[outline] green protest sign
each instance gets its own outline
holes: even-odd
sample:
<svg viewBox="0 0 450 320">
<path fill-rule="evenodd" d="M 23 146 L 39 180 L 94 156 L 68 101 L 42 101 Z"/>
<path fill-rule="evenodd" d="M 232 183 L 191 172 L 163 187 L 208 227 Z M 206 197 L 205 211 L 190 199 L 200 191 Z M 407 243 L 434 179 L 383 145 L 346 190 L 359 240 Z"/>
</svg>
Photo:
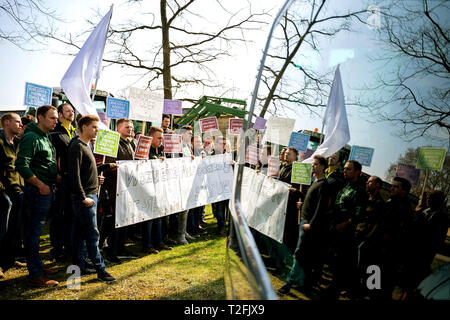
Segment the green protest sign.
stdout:
<svg viewBox="0 0 450 320">
<path fill-rule="evenodd" d="M 120 135 L 120 133 L 107 130 L 99 129 L 98 132 L 94 148 L 94 153 L 100 154 L 112 157 L 117 157 Z"/>
<path fill-rule="evenodd" d="M 294 162 L 292 166 L 292 169 L 291 182 L 300 184 L 309 185 L 311 184 L 311 178 L 312 164 L 308 163 Z"/>
<path fill-rule="evenodd" d="M 421 169 L 435 170 L 439 171 L 442 170 L 443 165 L 446 153 L 446 148 L 421 148 L 420 151 L 418 160 L 416 168 Z"/>
</svg>

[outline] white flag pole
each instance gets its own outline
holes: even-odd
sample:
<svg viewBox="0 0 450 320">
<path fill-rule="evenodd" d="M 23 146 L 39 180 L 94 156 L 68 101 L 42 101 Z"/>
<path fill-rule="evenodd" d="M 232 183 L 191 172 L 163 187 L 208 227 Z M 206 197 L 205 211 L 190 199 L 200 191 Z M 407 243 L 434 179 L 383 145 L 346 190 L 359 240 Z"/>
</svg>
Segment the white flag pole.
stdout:
<svg viewBox="0 0 450 320">
<path fill-rule="evenodd" d="M 91 99 L 93 103 L 94 100 L 97 88 L 98 81 L 100 76 L 99 72 L 96 77 L 96 78 L 92 95 Z M 115 4 L 112 4 L 111 7 L 111 15 L 108 24 L 105 39 L 102 52 L 104 52 L 105 44 L 106 46 L 107 35 L 107 31 L 108 31 L 110 26 L 110 22 L 112 18 L 113 10 L 113 5 Z M 99 71 L 100 73 L 100 70 Z"/>
</svg>

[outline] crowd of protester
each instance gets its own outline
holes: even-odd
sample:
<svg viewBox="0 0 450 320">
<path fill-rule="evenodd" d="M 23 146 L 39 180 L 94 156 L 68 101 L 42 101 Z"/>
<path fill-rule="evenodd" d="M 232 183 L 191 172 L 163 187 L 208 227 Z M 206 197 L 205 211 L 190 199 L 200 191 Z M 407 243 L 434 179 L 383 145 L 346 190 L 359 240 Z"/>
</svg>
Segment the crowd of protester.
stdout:
<svg viewBox="0 0 450 320">
<path fill-rule="evenodd" d="M 126 248 L 126 243 L 131 242 L 141 243 L 143 254 L 157 254 L 162 250 L 172 250 L 174 244 L 184 245 L 205 234 L 205 210 L 204 206 L 129 226 L 115 228 L 117 172 L 116 161 L 133 160 L 138 136 L 134 132 L 134 122 L 124 118 L 116 120 L 115 127 L 120 136 L 117 158 L 105 157 L 93 153 L 100 120 L 92 115 L 78 115 L 75 128 L 75 113 L 71 104 L 65 103 L 56 108 L 52 106 L 43 106 L 37 109 L 36 118 L 30 115 L 22 117 L 15 113 L 6 113 L 1 118 L 0 143 L 0 162 L 2 174 L 0 180 L 0 278 L 6 278 L 5 272 L 12 268 L 28 268 L 28 281 L 32 286 L 46 287 L 57 286 L 58 282 L 49 278 L 60 270 L 45 266 L 39 253 L 41 236 L 48 220 L 51 247 L 50 256 L 57 261 L 67 261 L 79 267 L 81 275 L 96 273 L 100 281 L 111 282 L 117 281 L 106 269 L 105 260 L 110 263 L 121 263 L 123 258 L 133 256 Z M 217 149 L 211 138 L 205 139 L 205 148 L 199 136 L 193 137 L 192 126 L 183 126 L 179 131 L 183 141 L 182 154 L 164 153 L 163 133 L 174 133 L 170 128 L 170 116 L 163 115 L 161 127 L 150 126 L 147 134 L 152 137 L 149 159 L 164 159 L 170 157 L 203 157 L 224 152 L 222 145 Z M 223 201 L 212 209 L 218 221 L 217 235 L 224 235 L 224 214 L 229 202 Z M 20 257 L 25 257 L 25 261 L 21 261 Z"/>
<path fill-rule="evenodd" d="M 323 299 L 337 299 L 343 294 L 353 300 L 366 299 L 381 299 L 392 300 L 394 289 L 399 289 L 403 298 L 413 291 L 424 278 L 430 274 L 433 260 L 439 249 L 443 248 L 449 225 L 449 219 L 446 196 L 442 191 L 434 190 L 428 191 L 423 202 L 416 206 L 408 197 L 412 185 L 406 178 L 394 177 L 389 195 L 382 197 L 383 180 L 376 176 L 371 176 L 367 179 L 362 178 L 362 165 L 357 161 L 349 160 L 344 163 L 342 151 L 335 153 L 327 159 L 322 156 L 314 156 L 312 167 L 313 181 L 310 186 L 291 183 L 292 164 L 297 158 L 297 150 L 292 147 L 282 149 L 280 153 L 282 164 L 278 179 L 291 185 L 289 192 L 283 241 L 283 246 L 293 258 L 293 262 L 284 262 L 282 248 L 275 241 L 253 231 L 260 251 L 269 255 L 268 266 L 273 265 L 278 274 L 284 275 L 280 270 L 290 264 L 286 272 L 285 284 L 277 290 L 280 295 L 289 294 L 291 289 L 295 289 L 310 297 L 315 292 Z M 264 153 L 270 152 L 270 146 L 262 146 L 260 159 L 266 159 Z M 262 173 L 267 174 L 266 164 L 260 163 L 256 169 Z M 368 279 L 372 274 L 373 265 L 379 271 L 378 278 Z M 326 274 L 331 275 L 331 280 L 325 285 Z"/>
<path fill-rule="evenodd" d="M 131 256 L 125 245 L 129 241 L 140 242 L 144 254 L 157 254 L 162 250 L 172 250 L 174 245 L 184 245 L 206 233 L 204 226 L 205 206 L 200 207 L 121 228 L 115 228 L 117 172 L 117 161 L 134 159 L 136 144 L 133 121 L 124 118 L 117 120 L 115 125 L 120 137 L 117 158 L 94 155 L 93 149 L 100 121 L 93 115 L 80 116 L 74 128 L 75 112 L 71 105 L 66 103 L 57 107 L 43 106 L 37 109 L 36 118 L 29 115 L 22 117 L 12 112 L 1 116 L 0 147 L 1 176 L 0 181 L 0 279 L 7 276 L 3 273 L 11 268 L 28 268 L 30 285 L 43 287 L 56 286 L 58 282 L 48 277 L 59 271 L 45 267 L 39 254 L 39 240 L 48 218 L 51 247 L 51 258 L 58 260 L 68 260 L 79 267 L 82 275 L 96 273 L 100 281 L 111 282 L 116 280 L 106 269 L 105 261 L 112 263 L 121 263 L 121 256 Z M 292 165 L 300 156 L 294 147 L 283 148 L 279 154 L 281 163 L 278 179 L 290 185 L 282 243 L 293 259 L 284 285 L 278 289 L 279 294 L 288 294 L 293 287 L 308 296 L 321 280 L 326 265 L 332 274 L 331 284 L 322 292 L 323 297 L 335 299 L 345 290 L 353 300 L 368 296 L 374 299 L 391 299 L 395 285 L 409 293 L 428 274 L 435 254 L 444 241 L 448 226 L 448 214 L 445 195 L 441 191 L 433 190 L 427 192 L 425 201 L 415 208 L 408 198 L 411 185 L 407 179 L 395 176 L 389 198 L 381 196 L 383 181 L 374 175 L 366 181 L 361 178 L 362 169 L 361 164 L 353 160 L 344 161 L 341 151 L 329 157 L 315 156 L 312 165 L 313 183 L 309 186 L 291 183 Z M 150 127 L 147 134 L 152 137 L 149 159 L 164 159 L 172 157 L 206 157 L 233 151 L 229 140 L 222 137 L 194 136 L 192 127 L 184 126 L 179 129 L 183 144 L 181 154 L 165 153 L 162 135 L 173 132 L 170 128 L 171 117 L 164 114 L 160 127 Z M 252 229 L 260 251 L 269 255 L 278 267 L 283 264 L 280 244 Z M 212 203 L 212 209 L 217 221 L 217 234 L 224 235 L 228 200 Z M 268 155 L 277 154 L 272 145 L 262 145 L 257 165 L 249 166 L 263 174 L 268 174 Z M 366 282 L 368 266 L 377 266 L 381 271 L 381 283 L 376 290 L 369 290 Z M 25 256 L 26 263 L 17 260 L 18 256 Z"/>
</svg>

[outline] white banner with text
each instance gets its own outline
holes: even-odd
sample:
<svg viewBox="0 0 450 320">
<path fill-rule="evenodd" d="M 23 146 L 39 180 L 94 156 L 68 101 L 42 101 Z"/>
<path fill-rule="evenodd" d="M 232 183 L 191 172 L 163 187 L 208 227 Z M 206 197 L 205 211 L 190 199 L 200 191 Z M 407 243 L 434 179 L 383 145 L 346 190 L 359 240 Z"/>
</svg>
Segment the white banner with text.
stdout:
<svg viewBox="0 0 450 320">
<path fill-rule="evenodd" d="M 164 161 L 159 160 L 131 160 L 118 162 L 116 209 L 116 219 L 115 224 L 117 228 L 157 218 L 212 203 L 229 199 L 232 191 L 233 177 L 232 161 L 231 154 L 222 154 L 203 158 L 197 157 L 193 160 L 189 157 L 164 159 Z"/>
</svg>

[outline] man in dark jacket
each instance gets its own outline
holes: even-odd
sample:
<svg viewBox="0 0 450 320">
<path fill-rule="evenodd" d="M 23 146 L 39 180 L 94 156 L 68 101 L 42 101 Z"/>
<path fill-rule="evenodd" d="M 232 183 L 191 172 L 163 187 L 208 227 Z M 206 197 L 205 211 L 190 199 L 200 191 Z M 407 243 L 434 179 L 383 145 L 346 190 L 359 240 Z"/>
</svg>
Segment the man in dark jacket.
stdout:
<svg viewBox="0 0 450 320">
<path fill-rule="evenodd" d="M 56 259 L 64 258 L 63 247 L 69 255 L 71 251 L 71 231 L 72 209 L 68 184 L 67 158 L 69 141 L 75 136 L 75 129 L 72 125 L 75 115 L 72 106 L 68 103 L 63 103 L 58 108 L 58 123 L 49 136 L 55 148 L 58 167 L 58 173 L 59 177 L 56 185 L 55 200 L 55 204 L 51 210 L 50 231 L 50 238 L 52 246 L 51 255 Z"/>
<path fill-rule="evenodd" d="M 280 173 L 279 180 L 286 183 L 290 184 L 292 186 L 289 190 L 288 204 L 287 205 L 285 227 L 283 237 L 283 242 L 289 249 L 293 254 L 297 245 L 299 228 L 298 227 L 298 212 L 297 203 L 301 196 L 299 189 L 299 185 L 291 183 L 292 168 L 292 164 L 296 161 L 298 155 L 298 151 L 293 147 L 289 147 L 285 154 L 285 159 L 284 166 L 281 168 Z"/>
<path fill-rule="evenodd" d="M 285 285 L 277 291 L 282 294 L 287 294 L 290 290 L 291 286 L 296 285 L 304 294 L 309 294 L 314 283 L 319 280 L 322 269 L 322 261 L 326 246 L 325 242 L 328 224 L 326 216 L 330 203 L 330 193 L 329 186 L 325 177 L 325 171 L 327 164 L 326 158 L 320 156 L 315 156 L 313 160 L 312 170 L 315 180 L 307 192 L 304 200 L 301 204 L 301 216 L 299 232 L 299 237 L 296 249 L 294 253 L 294 264 L 286 280 Z"/>
<path fill-rule="evenodd" d="M 1 124 L 3 129 L 0 133 L 0 278 L 3 277 L 2 269 L 5 271 L 14 265 L 16 244 L 20 238 L 21 214 L 23 191 L 23 178 L 20 176 L 15 167 L 15 161 L 17 156 L 18 142 L 17 135 L 21 134 L 22 126 L 21 119 L 19 115 L 15 113 L 7 113 L 1 117 Z"/>
<path fill-rule="evenodd" d="M 161 250 L 172 250 L 172 247 L 167 246 L 163 241 L 162 226 L 163 221 L 165 217 L 161 217 L 155 219 L 149 220 L 142 223 L 142 227 L 143 249 L 145 253 L 156 254 Z M 150 147 L 149 156 L 149 160 L 158 160 L 156 159 L 164 160 L 164 156 L 163 135 L 163 130 L 158 127 L 151 127 L 148 134 L 152 137 L 152 142 Z"/>
<path fill-rule="evenodd" d="M 392 293 L 396 285 L 403 287 L 406 279 L 404 271 L 407 267 L 407 260 L 410 253 L 410 240 L 412 236 L 413 218 L 413 212 L 411 203 L 408 198 L 408 194 L 411 188 L 411 184 L 407 179 L 400 177 L 395 177 L 392 183 L 390 199 L 386 203 L 386 212 L 383 219 L 382 232 L 383 232 L 381 245 L 382 249 L 382 262 L 381 269 L 382 273 L 381 282 L 381 288 L 384 297 L 388 300 L 392 300 Z"/>
<path fill-rule="evenodd" d="M 96 270 L 99 280 L 106 282 L 114 282 L 116 279 L 107 272 L 104 262 L 99 250 L 99 234 L 96 215 L 97 214 L 98 174 L 95 158 L 88 144 L 92 139 L 96 137 L 98 130 L 98 117 L 91 115 L 85 115 L 79 121 L 79 138 L 72 141 L 69 146 L 68 155 L 68 172 L 74 216 L 73 225 L 73 252 L 74 264 L 79 266 L 83 274 L 86 270 L 83 248 L 85 242 L 89 259 L 91 260 Z"/>
<path fill-rule="evenodd" d="M 54 188 L 57 178 L 57 171 L 56 152 L 47 134 L 56 126 L 58 120 L 57 109 L 52 106 L 43 106 L 37 109 L 37 113 L 38 123 L 30 123 L 27 127 L 25 134 L 20 142 L 16 165 L 17 169 L 26 182 L 24 193 L 28 206 L 27 211 L 27 227 L 25 231 L 25 246 L 27 265 L 31 284 L 38 286 L 55 286 L 59 283 L 44 276 L 54 273 L 53 270 L 43 269 L 43 265 L 39 253 L 39 238 L 46 221 L 48 213 L 52 204 L 54 193 Z"/>
<path fill-rule="evenodd" d="M 418 212 L 415 221 L 415 243 L 414 247 L 416 248 L 413 259 L 414 263 L 410 265 L 414 266 L 409 283 L 409 290 L 416 288 L 420 281 L 431 273 L 431 265 L 438 250 L 442 247 L 445 241 L 448 230 L 449 220 L 449 214 L 446 205 L 446 196 L 442 191 L 436 190 L 430 190 L 426 195 L 426 203 L 428 208 L 422 212 Z"/>
<path fill-rule="evenodd" d="M 348 184 L 338 193 L 332 211 L 330 219 L 331 231 L 331 239 L 333 247 L 334 259 L 331 264 L 334 278 L 328 292 L 335 296 L 339 294 L 341 289 L 347 289 L 351 295 L 355 295 L 358 288 L 357 257 L 357 247 L 354 237 L 356 225 L 364 218 L 367 201 L 367 195 L 364 189 L 358 182 L 362 167 L 360 163 L 353 160 L 348 160 L 344 167 L 344 177 Z"/>
</svg>

